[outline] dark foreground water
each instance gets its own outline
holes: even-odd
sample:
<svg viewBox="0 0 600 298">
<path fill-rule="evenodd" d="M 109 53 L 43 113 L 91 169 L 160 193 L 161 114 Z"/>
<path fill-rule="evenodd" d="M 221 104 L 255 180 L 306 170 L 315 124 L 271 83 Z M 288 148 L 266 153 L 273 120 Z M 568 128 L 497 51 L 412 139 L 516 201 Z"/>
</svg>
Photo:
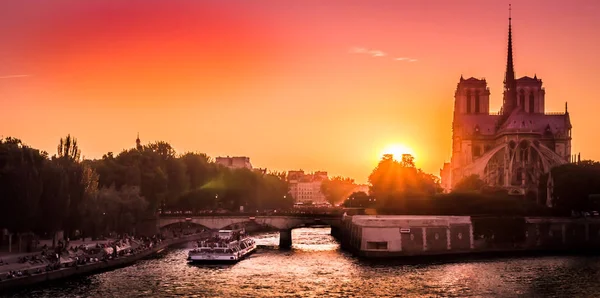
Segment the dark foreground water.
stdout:
<svg viewBox="0 0 600 298">
<path fill-rule="evenodd" d="M 257 236 L 257 241 L 261 246 L 255 254 L 235 265 L 195 266 L 185 262 L 187 247 L 174 248 L 152 259 L 141 261 L 132 266 L 90 276 L 77 278 L 11 293 L 11 297 L 229 297 L 450 297 L 600 297 L 600 257 L 538 257 L 471 261 L 421 265 L 404 265 L 390 261 L 380 262 L 361 261 L 341 251 L 338 244 L 330 237 L 328 228 L 318 229 L 313 228 L 293 230 L 293 250 L 280 252 L 277 248 L 279 234 L 264 234 Z"/>
</svg>

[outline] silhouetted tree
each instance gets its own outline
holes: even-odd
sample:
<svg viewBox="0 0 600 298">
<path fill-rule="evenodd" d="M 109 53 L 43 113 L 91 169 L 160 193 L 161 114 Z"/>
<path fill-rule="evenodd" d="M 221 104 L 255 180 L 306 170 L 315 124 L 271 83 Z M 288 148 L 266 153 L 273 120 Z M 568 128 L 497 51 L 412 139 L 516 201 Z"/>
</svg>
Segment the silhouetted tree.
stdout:
<svg viewBox="0 0 600 298">
<path fill-rule="evenodd" d="M 206 183 L 214 176 L 216 172 L 216 168 L 210 162 L 210 158 L 206 154 L 198 153 L 187 153 L 179 157 L 186 166 L 186 173 L 189 179 L 189 190 L 195 190 L 201 187 Z"/>
<path fill-rule="evenodd" d="M 43 191 L 41 195 L 40 204 L 37 220 L 37 229 L 38 233 L 52 236 L 54 248 L 56 242 L 56 232 L 62 230 L 69 211 L 69 183 L 67 174 L 59 164 L 55 161 L 46 161 L 43 172 Z"/>
<path fill-rule="evenodd" d="M 460 192 L 477 191 L 481 191 L 487 185 L 477 174 L 473 174 L 465 177 L 458 182 L 453 188 L 453 192 Z"/>
<path fill-rule="evenodd" d="M 32 231 L 42 234 L 55 235 L 58 230 L 65 230 L 66 237 L 73 237 L 75 231 L 94 236 L 111 231 L 130 232 L 142 216 L 149 216 L 164 207 L 186 210 L 200 210 L 224 208 L 234 211 L 243 206 L 249 209 L 286 209 L 292 207 L 293 201 L 284 173 L 268 173 L 239 169 L 232 170 L 215 164 L 203 153 L 188 153 L 178 157 L 171 145 L 165 142 L 156 142 L 140 148 L 125 150 L 115 156 L 111 151 L 98 160 L 81 160 L 81 151 L 75 138 L 68 135 L 59 141 L 56 154 L 50 160 L 46 153 L 26 146 L 17 138 L 0 139 L 0 228 L 6 228 L 12 233 L 24 233 Z"/>
<path fill-rule="evenodd" d="M 43 169 L 46 159 L 46 154 L 23 144 L 19 139 L 9 137 L 3 140 L 0 139 L 0 226 L 8 229 L 10 233 L 17 233 L 19 236 L 19 251 L 21 248 L 21 234 L 29 232 L 36 227 L 36 216 L 38 211 L 41 194 L 43 190 L 43 179 L 42 175 Z"/>
<path fill-rule="evenodd" d="M 68 134 L 65 138 L 61 138 L 59 144 L 57 148 L 57 157 L 60 159 L 64 159 L 69 160 L 75 162 L 79 162 L 81 153 L 77 143 L 77 139 L 72 137 Z"/>
<path fill-rule="evenodd" d="M 323 181 L 320 188 L 321 191 L 327 200 L 330 204 L 335 205 L 342 203 L 346 199 L 347 199 L 352 192 L 356 189 L 356 185 L 353 179 L 338 176 Z"/>
<path fill-rule="evenodd" d="M 386 154 L 379 163 L 368 178 L 371 185 L 371 194 L 377 201 L 378 209 L 400 210 L 397 212 L 406 212 L 409 201 L 421 199 L 439 193 L 441 190 L 438 179 L 432 175 L 423 172 L 414 166 L 414 159 L 408 154 L 403 155 L 401 162 L 395 160 L 391 154 Z"/>
<path fill-rule="evenodd" d="M 81 229 L 82 209 L 82 204 L 87 197 L 91 196 L 97 187 L 98 177 L 92 168 L 83 165 L 80 161 L 80 156 L 81 152 L 78 146 L 76 138 L 67 135 L 64 139 L 60 139 L 56 156 L 53 156 L 53 162 L 56 162 L 62 169 L 66 173 L 68 189 L 68 211 L 64 228 L 67 236 L 73 237 L 76 230 Z"/>
<path fill-rule="evenodd" d="M 344 201 L 343 206 L 346 207 L 350 207 L 371 208 L 375 206 L 376 202 L 375 198 L 372 197 L 365 193 L 366 192 L 358 191 L 360 192 L 355 192 L 353 193 Z"/>
<path fill-rule="evenodd" d="M 600 162 L 589 161 L 582 161 L 577 164 L 565 164 L 551 169 L 551 174 L 553 185 L 552 199 L 555 208 L 561 210 L 564 214 L 568 214 L 572 211 L 590 211 L 598 208 L 594 200 L 589 195 L 600 194 Z M 540 188 L 545 188 L 548 184 L 540 185 Z"/>
</svg>

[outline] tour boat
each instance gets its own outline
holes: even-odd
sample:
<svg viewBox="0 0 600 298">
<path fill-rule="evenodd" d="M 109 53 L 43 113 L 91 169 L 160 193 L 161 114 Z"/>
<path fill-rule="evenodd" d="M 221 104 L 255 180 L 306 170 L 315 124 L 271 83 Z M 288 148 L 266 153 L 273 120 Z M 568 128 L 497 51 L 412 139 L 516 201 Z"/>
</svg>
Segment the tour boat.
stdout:
<svg viewBox="0 0 600 298">
<path fill-rule="evenodd" d="M 197 247 L 189 251 L 188 261 L 193 262 L 236 262 L 253 252 L 256 248 L 256 244 L 254 240 L 246 235 L 244 230 L 221 230 L 212 237 L 203 239 L 197 241 Z"/>
</svg>

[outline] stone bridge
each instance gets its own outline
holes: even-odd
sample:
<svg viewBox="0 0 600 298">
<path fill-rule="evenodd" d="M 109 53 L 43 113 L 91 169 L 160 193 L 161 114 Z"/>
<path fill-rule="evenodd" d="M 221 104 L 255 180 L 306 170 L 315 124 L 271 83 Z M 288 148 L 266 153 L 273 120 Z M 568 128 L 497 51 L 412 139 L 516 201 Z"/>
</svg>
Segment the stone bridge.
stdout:
<svg viewBox="0 0 600 298">
<path fill-rule="evenodd" d="M 171 225 L 181 223 L 191 223 L 203 226 L 209 229 L 218 230 L 234 226 L 242 226 L 251 223 L 276 229 L 280 232 L 280 248 L 291 248 L 292 241 L 291 230 L 297 228 L 322 225 L 327 225 L 332 227 L 332 235 L 342 226 L 342 216 L 328 214 L 326 215 L 320 215 L 300 216 L 296 215 L 250 216 L 200 216 L 196 215 L 187 217 L 185 216 L 166 216 L 158 218 L 157 226 L 159 229 Z"/>
</svg>

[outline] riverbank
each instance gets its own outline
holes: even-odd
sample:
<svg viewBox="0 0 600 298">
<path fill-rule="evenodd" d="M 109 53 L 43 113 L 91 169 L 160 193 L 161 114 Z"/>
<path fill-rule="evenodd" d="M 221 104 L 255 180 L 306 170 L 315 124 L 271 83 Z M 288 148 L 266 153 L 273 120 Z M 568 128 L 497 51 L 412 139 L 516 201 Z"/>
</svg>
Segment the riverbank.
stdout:
<svg viewBox="0 0 600 298">
<path fill-rule="evenodd" d="M 109 260 L 62 268 L 56 270 L 38 273 L 33 273 L 30 275 L 11 278 L 7 280 L 3 275 L 0 281 L 0 292 L 11 289 L 29 286 L 45 282 L 58 280 L 70 277 L 90 274 L 114 269 L 130 265 L 139 260 L 143 259 L 160 252 L 170 246 L 192 241 L 198 240 L 204 235 L 201 233 L 199 234 L 187 235 L 182 237 L 167 239 L 153 247 L 135 254 L 120 257 Z"/>
</svg>

